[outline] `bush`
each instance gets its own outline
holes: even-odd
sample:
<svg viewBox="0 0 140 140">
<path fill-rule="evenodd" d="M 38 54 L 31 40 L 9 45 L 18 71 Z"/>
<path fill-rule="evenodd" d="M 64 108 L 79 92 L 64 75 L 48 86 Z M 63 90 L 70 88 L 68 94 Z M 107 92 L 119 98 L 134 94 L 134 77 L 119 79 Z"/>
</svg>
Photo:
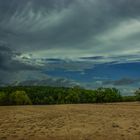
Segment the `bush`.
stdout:
<svg viewBox="0 0 140 140">
<path fill-rule="evenodd" d="M 13 105 L 27 105 L 31 104 L 31 100 L 30 99 L 27 95 L 25 91 L 16 91 L 12 93 L 11 92 L 9 99 L 10 97 L 10 103 Z"/>
<path fill-rule="evenodd" d="M 0 92 L 0 105 L 5 105 L 7 101 L 6 94 L 4 92 Z"/>
<path fill-rule="evenodd" d="M 115 88 L 98 88 L 95 93 L 96 101 L 97 103 L 112 102 L 117 102 L 122 100 L 122 98 L 120 94 L 119 90 L 118 90 Z"/>
<path fill-rule="evenodd" d="M 140 100 L 140 89 L 139 89 L 135 91 L 136 98 L 139 102 Z"/>
<path fill-rule="evenodd" d="M 65 98 L 65 102 L 68 103 L 79 103 L 80 100 L 79 95 L 76 91 L 73 90 L 75 89 L 69 89 L 68 94 Z"/>
<path fill-rule="evenodd" d="M 125 102 L 133 102 L 137 100 L 137 97 L 135 96 L 124 96 L 122 101 Z"/>
</svg>

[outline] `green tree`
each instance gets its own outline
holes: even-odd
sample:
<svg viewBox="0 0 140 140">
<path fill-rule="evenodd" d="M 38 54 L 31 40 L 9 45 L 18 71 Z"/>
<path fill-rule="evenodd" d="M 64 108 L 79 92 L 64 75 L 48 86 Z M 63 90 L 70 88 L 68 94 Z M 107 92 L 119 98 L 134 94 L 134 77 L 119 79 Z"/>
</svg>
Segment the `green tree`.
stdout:
<svg viewBox="0 0 140 140">
<path fill-rule="evenodd" d="M 120 94 L 119 90 L 118 90 L 115 88 L 98 88 L 96 91 L 96 102 L 99 103 L 108 102 L 112 102 L 121 101 L 121 97 L 122 98 Z"/>
<path fill-rule="evenodd" d="M 4 92 L 0 92 L 0 105 L 6 105 L 6 94 Z"/>
<path fill-rule="evenodd" d="M 49 97 L 44 97 L 44 103 L 47 104 L 54 104 L 55 102 L 52 96 L 47 96 Z"/>
<path fill-rule="evenodd" d="M 11 92 L 10 99 L 11 104 L 16 105 L 25 105 L 32 104 L 30 99 L 27 95 L 25 91 L 16 91 L 12 93 Z"/>
<path fill-rule="evenodd" d="M 68 94 L 65 98 L 65 102 L 68 103 L 79 103 L 80 99 L 78 93 L 72 89 L 69 89 Z"/>
<path fill-rule="evenodd" d="M 139 89 L 135 91 L 136 98 L 139 102 L 140 100 L 140 87 Z"/>
</svg>

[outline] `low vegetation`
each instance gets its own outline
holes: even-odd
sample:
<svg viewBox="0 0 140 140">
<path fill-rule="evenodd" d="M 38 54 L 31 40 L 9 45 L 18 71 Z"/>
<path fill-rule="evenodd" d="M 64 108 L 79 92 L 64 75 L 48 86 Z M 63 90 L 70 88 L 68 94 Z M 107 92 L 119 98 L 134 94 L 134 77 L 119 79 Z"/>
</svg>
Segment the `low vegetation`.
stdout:
<svg viewBox="0 0 140 140">
<path fill-rule="evenodd" d="M 121 96 L 120 92 L 118 89 L 114 88 L 99 88 L 95 90 L 89 90 L 78 87 L 69 88 L 61 87 L 55 87 L 35 86 L 19 86 L 17 87 L 1 87 L 0 90 L 0 105 L 27 105 L 32 104 L 36 105 L 55 104 L 66 104 L 89 103 L 103 103 L 129 101 L 135 101 L 140 99 L 140 92 L 136 91 L 136 96 Z"/>
</svg>

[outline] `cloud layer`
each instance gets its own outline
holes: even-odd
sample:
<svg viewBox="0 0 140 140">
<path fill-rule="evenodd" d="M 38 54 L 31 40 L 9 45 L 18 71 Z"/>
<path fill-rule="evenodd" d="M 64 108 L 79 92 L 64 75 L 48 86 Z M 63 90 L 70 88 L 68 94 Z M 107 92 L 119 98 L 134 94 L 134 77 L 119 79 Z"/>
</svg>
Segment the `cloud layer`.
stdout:
<svg viewBox="0 0 140 140">
<path fill-rule="evenodd" d="M 108 55 L 122 54 L 122 55 L 138 53 L 139 49 L 139 40 L 138 36 L 140 32 L 140 22 L 139 11 L 140 2 L 137 0 L 134 1 L 130 0 L 120 0 L 115 2 L 111 0 L 97 1 L 99 0 L 76 0 L 72 1 L 66 0 L 60 0 L 59 2 L 55 0 L 50 1 L 50 0 L 45 1 L 43 0 L 39 2 L 36 0 L 24 0 L 22 3 L 16 0 L 12 1 L 7 0 L 1 3 L 1 16 L 3 17 L 0 23 L 0 28 L 4 31 L 1 32 L 2 40 L 7 42 L 7 38 L 11 46 L 12 47 L 26 53 L 30 52 L 34 54 L 35 57 L 46 57 L 54 56 L 52 57 L 71 58 L 77 58 L 77 56 Z M 5 8 L 8 8 L 8 12 L 5 12 Z"/>
<path fill-rule="evenodd" d="M 111 73 L 120 63 L 121 67 L 118 71 L 118 77 L 112 74 L 110 78 L 112 85 L 117 86 L 115 81 L 121 79 L 127 83 L 132 81 L 129 79 L 122 79 L 125 77 L 130 77 L 134 74 L 134 80 L 136 71 L 125 69 L 125 65 L 139 63 L 140 59 L 140 42 L 139 38 L 140 34 L 140 1 L 138 0 L 133 1 L 131 0 L 88 0 L 42 0 L 41 1 L 35 0 L 0 0 L 0 70 L 1 81 L 23 81 L 37 79 L 41 79 L 44 75 L 48 77 L 53 75 L 49 75 L 50 71 L 55 71 L 57 77 L 64 77 L 66 73 L 71 74 L 75 73 L 75 77 L 79 77 L 82 72 L 81 78 L 75 78 L 71 76 L 70 80 L 78 81 L 83 78 L 84 83 L 87 83 L 88 79 L 93 80 L 90 76 L 90 69 L 94 74 L 96 70 L 95 76 L 98 77 L 103 73 L 102 77 L 106 76 L 104 70 L 106 66 Z M 99 86 L 102 83 L 98 81 L 93 81 Z M 126 75 L 121 72 L 126 70 Z M 29 76 L 33 72 L 35 76 Z M 63 74 L 59 75 L 61 69 Z M 100 69 L 96 71 L 99 67 Z"/>
</svg>

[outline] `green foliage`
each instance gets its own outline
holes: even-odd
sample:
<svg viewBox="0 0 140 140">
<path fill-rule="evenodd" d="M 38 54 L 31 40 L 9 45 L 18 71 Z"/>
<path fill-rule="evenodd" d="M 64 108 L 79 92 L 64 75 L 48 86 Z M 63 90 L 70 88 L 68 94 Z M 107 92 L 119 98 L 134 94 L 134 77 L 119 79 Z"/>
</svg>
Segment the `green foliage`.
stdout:
<svg viewBox="0 0 140 140">
<path fill-rule="evenodd" d="M 139 89 L 135 91 L 136 98 L 139 102 L 140 100 L 140 89 Z"/>
<path fill-rule="evenodd" d="M 7 100 L 6 95 L 4 92 L 0 92 L 0 105 L 5 105 L 6 103 L 6 98 Z"/>
<path fill-rule="evenodd" d="M 37 86 L 36 86 L 19 86 L 15 87 L 6 87 L 0 88 L 0 105 L 18 105 L 33 104 L 37 105 L 52 104 L 70 104 L 75 103 L 73 104 L 82 103 L 104 103 L 111 102 L 129 101 L 134 101 L 137 99 L 134 97 L 122 97 L 120 94 L 119 90 L 118 90 L 115 88 L 99 88 L 95 90 L 87 90 L 77 86 L 72 88 L 58 87 Z M 138 92 L 135 94 L 139 97 L 136 98 L 140 97 L 140 93 Z"/>
<path fill-rule="evenodd" d="M 30 99 L 27 95 L 25 91 L 14 91 L 16 92 L 12 92 L 10 95 L 9 99 L 11 104 L 14 105 L 26 105 L 31 104 L 31 100 Z"/>
<path fill-rule="evenodd" d="M 98 88 L 95 93 L 96 101 L 97 103 L 110 102 L 117 102 L 122 100 L 122 98 L 120 94 L 119 90 L 118 90 L 115 88 Z"/>
<path fill-rule="evenodd" d="M 123 96 L 123 97 L 122 101 L 125 102 L 132 102 L 137 101 L 137 97 L 135 96 Z"/>
<path fill-rule="evenodd" d="M 73 89 L 69 89 L 68 92 L 68 94 L 65 98 L 65 102 L 68 103 L 79 103 L 80 101 L 79 94 Z"/>
</svg>

